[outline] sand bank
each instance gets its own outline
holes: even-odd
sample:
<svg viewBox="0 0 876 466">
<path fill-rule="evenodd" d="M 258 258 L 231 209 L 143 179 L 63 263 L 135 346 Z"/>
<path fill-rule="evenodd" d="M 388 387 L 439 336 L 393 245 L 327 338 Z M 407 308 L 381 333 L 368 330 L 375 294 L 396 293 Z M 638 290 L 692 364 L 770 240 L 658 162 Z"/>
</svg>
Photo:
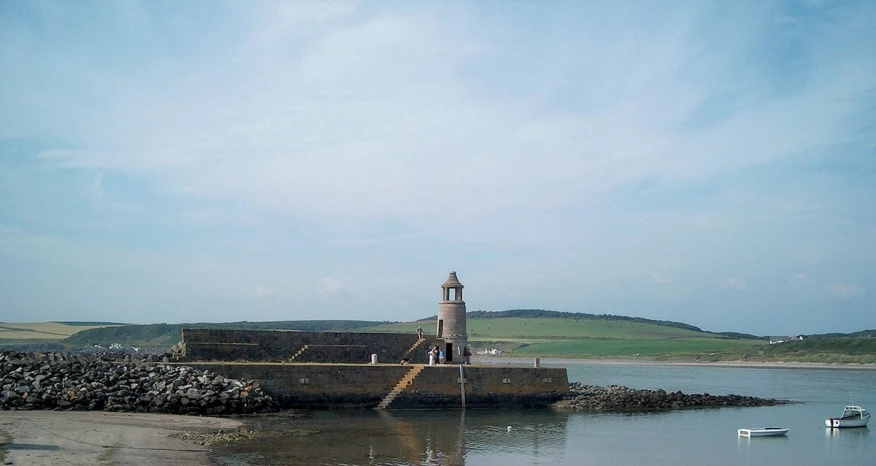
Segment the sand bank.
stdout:
<svg viewBox="0 0 876 466">
<path fill-rule="evenodd" d="M 643 358 L 639 359 L 599 359 L 555 358 L 540 358 L 541 364 L 550 365 L 631 365 L 664 366 L 692 366 L 770 368 L 836 370 L 876 370 L 876 364 L 837 364 L 794 362 L 771 362 L 737 361 L 704 362 L 698 361 L 661 361 Z M 478 364 L 509 365 L 533 365 L 533 357 L 493 356 L 474 356 L 472 362 Z"/>
<path fill-rule="evenodd" d="M 219 429 L 232 430 L 237 429 L 243 424 L 236 420 L 224 418 L 132 413 L 29 411 L 0 411 L 0 446 L 5 464 L 42 466 L 69 465 L 139 465 L 162 464 L 209 465 L 209 448 L 170 437 L 181 432 L 215 432 Z"/>
</svg>

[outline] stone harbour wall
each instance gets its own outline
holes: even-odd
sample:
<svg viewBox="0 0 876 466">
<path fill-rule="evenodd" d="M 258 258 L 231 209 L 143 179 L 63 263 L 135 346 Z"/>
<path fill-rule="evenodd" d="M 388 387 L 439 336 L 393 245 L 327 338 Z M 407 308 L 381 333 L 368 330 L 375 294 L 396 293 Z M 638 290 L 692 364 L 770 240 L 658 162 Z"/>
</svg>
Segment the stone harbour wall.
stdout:
<svg viewBox="0 0 876 466">
<path fill-rule="evenodd" d="M 325 364 L 231 363 L 191 363 L 192 367 L 242 379 L 257 379 L 261 387 L 285 408 L 302 408 L 375 407 L 415 365 L 382 364 L 375 365 Z M 569 388 L 566 370 L 561 368 L 522 368 L 462 365 L 465 376 L 466 408 L 513 407 L 530 407 L 545 406 L 566 396 Z M 462 398 L 460 388 L 459 365 L 424 366 L 415 379 L 389 405 L 388 409 L 417 409 L 462 408 Z"/>
<path fill-rule="evenodd" d="M 563 398 L 568 394 L 569 386 L 566 370 L 562 368 L 537 368 L 463 365 L 466 407 L 486 408 L 495 407 L 542 407 Z M 449 365 L 428 366 L 414 379 L 413 383 L 398 395 L 392 404 L 392 408 L 400 409 L 445 408 L 462 408 L 462 400 L 460 389 L 460 365 Z"/>
<path fill-rule="evenodd" d="M 185 349 L 184 361 L 240 361 L 263 362 L 326 362 L 365 363 L 370 361 L 370 354 L 377 354 L 380 362 L 399 362 L 418 340 L 413 330 L 407 334 L 275 331 L 211 329 L 183 329 L 182 334 Z M 415 354 L 412 358 L 420 356 Z"/>
<path fill-rule="evenodd" d="M 224 374 L 229 377 L 258 380 L 261 388 L 285 408 L 328 409 L 350 407 L 375 407 L 403 376 L 410 366 L 393 365 L 305 364 L 261 363 L 191 363 L 191 366 L 203 370 Z"/>
</svg>

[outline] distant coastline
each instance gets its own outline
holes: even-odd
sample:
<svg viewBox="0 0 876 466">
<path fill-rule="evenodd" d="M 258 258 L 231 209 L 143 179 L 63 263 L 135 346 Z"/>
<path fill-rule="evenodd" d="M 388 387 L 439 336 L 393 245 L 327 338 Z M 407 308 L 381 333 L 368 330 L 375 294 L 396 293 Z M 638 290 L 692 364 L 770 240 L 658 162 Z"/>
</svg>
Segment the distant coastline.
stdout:
<svg viewBox="0 0 876 466">
<path fill-rule="evenodd" d="M 628 359 L 616 359 L 602 358 L 598 359 L 584 358 L 564 358 L 540 357 L 540 363 L 548 365 L 564 365 L 568 364 L 587 365 L 632 365 L 655 366 L 692 366 L 725 367 L 769 368 L 790 369 L 843 370 L 857 369 L 864 370 L 876 370 L 876 364 L 819 363 L 803 362 L 720 361 L 713 362 L 693 361 L 665 361 L 646 358 Z M 472 358 L 472 362 L 478 364 L 511 365 L 532 365 L 534 357 L 507 356 L 501 355 L 495 356 L 478 355 Z"/>
</svg>

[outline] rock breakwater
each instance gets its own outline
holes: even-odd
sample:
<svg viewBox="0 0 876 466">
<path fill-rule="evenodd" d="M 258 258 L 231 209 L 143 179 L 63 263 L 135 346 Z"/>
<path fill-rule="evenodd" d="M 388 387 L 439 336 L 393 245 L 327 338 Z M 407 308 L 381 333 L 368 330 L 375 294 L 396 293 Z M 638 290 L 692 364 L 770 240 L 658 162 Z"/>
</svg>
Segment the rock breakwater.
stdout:
<svg viewBox="0 0 876 466">
<path fill-rule="evenodd" d="M 612 412 L 628 412 L 661 411 L 681 409 L 726 407 L 747 407 L 780 405 L 792 403 L 790 401 L 737 395 L 684 394 L 680 391 L 668 392 L 661 389 L 656 390 L 636 389 L 618 385 L 599 386 L 576 383 L 570 383 L 570 392 L 567 399 L 557 402 L 554 406 L 558 408 L 585 411 Z"/>
<path fill-rule="evenodd" d="M 165 364 L 159 356 L 105 354 L 35 353 L 1 352 L 0 357 L 0 410 L 92 410 L 207 415 L 246 414 L 278 411 L 278 406 L 274 399 L 262 392 L 257 381 L 242 381 L 226 378 L 218 374 L 189 367 Z"/>
</svg>

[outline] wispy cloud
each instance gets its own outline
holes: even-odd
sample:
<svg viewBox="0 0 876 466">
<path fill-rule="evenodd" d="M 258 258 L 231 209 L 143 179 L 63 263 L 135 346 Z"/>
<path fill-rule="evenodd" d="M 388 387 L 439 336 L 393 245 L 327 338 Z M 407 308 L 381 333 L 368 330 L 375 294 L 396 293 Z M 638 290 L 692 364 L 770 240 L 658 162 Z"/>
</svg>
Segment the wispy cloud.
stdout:
<svg viewBox="0 0 876 466">
<path fill-rule="evenodd" d="M 270 296 L 274 294 L 275 293 L 265 286 L 261 285 L 256 285 L 254 291 L 255 296 L 259 298 L 262 298 Z"/>
<path fill-rule="evenodd" d="M 852 299 L 864 295 L 864 291 L 857 284 L 851 283 L 839 283 L 835 282 L 828 285 L 827 288 L 827 292 L 832 296 L 841 299 Z"/>
<path fill-rule="evenodd" d="M 479 28 L 466 19 L 451 20 L 452 37 L 439 24 L 448 19 L 435 10 L 389 11 L 362 18 L 350 9 L 324 16 L 333 29 L 308 28 L 300 40 L 277 40 L 298 35 L 286 15 L 267 9 L 252 31 L 239 31 L 247 47 L 229 50 L 230 55 L 204 58 L 196 69 L 182 63 L 185 79 L 164 78 L 161 86 L 147 85 L 155 76 L 127 73 L 113 64 L 99 64 L 98 70 L 122 75 L 119 84 L 108 89 L 103 82 L 78 76 L 80 91 L 95 98 L 97 104 L 82 109 L 87 119 L 106 121 L 110 127 L 75 128 L 76 147 L 43 151 L 46 160 L 66 166 L 120 171 L 157 178 L 171 192 L 215 199 L 239 199 L 259 208 L 333 216 L 432 216 L 454 205 L 458 212 L 450 221 L 510 207 L 535 214 L 542 208 L 576 204 L 581 195 L 601 193 L 645 179 L 687 182 L 783 158 L 842 140 L 838 129 L 855 115 L 856 104 L 836 97 L 867 88 L 864 64 L 824 55 L 816 74 L 833 62 L 847 70 L 841 77 L 812 75 L 813 85 L 791 96 L 773 97 L 756 88 L 722 117 L 692 131 L 685 126 L 705 107 L 717 105 L 714 95 L 731 81 L 715 81 L 711 61 L 702 61 L 700 26 L 691 14 L 668 15 L 663 27 L 635 30 L 632 42 L 602 41 L 608 49 L 581 49 L 574 54 L 581 63 L 609 65 L 620 80 L 606 80 L 587 72 L 587 67 L 567 68 L 567 74 L 534 79 L 531 88 L 511 99 L 490 95 L 483 85 L 494 77 L 467 72 L 481 61 L 508 60 L 491 44 L 496 36 L 517 31 Z M 569 112 L 548 103 L 585 85 L 592 95 L 614 96 Z M 606 40 L 617 31 L 612 19 L 591 33 Z M 223 71 L 229 59 L 240 63 L 233 71 Z M 72 55 L 88 52 L 73 42 Z M 732 49 L 719 52 L 732 56 L 746 51 Z M 813 115 L 804 122 L 792 116 L 801 114 Z M 741 72 L 758 64 L 741 62 Z M 521 179 L 527 179 L 526 189 L 516 189 Z M 74 68 L 61 73 L 83 73 Z"/>
<path fill-rule="evenodd" d="M 322 294 L 334 294 L 342 291 L 344 287 L 342 282 L 336 278 L 328 277 L 323 277 L 319 282 L 318 290 Z"/>
<path fill-rule="evenodd" d="M 671 278 L 663 276 L 655 272 L 656 273 L 652 273 L 652 279 L 654 283 L 660 285 L 673 283 L 674 280 Z"/>
<path fill-rule="evenodd" d="M 211 289 L 253 300 L 262 316 L 287 315 L 291 307 L 323 297 L 320 309 L 296 308 L 298 313 L 350 318 L 350 308 L 381 318 L 408 318 L 409 309 L 368 308 L 353 300 L 418 303 L 432 310 L 431 276 L 465 269 L 481 289 L 467 296 L 496 308 L 526 306 L 639 314 L 731 328 L 737 312 L 699 313 L 718 284 L 745 292 L 720 305 L 755 311 L 769 301 L 752 295 L 767 289 L 788 291 L 787 278 L 806 270 L 811 284 L 841 271 L 861 290 L 876 286 L 872 260 L 876 127 L 876 60 L 871 59 L 876 7 L 872 2 L 814 2 L 804 5 L 761 2 L 688 4 L 683 8 L 633 1 L 558 5 L 517 2 L 500 7 L 484 3 L 223 3 L 207 9 L 197 2 L 177 6 L 173 16 L 152 2 L 23 4 L 0 13 L 0 69 L 6 70 L 0 90 L 0 117 L 0 226 L 13 227 L 21 250 L 0 243 L 0 252 L 31 266 L 33 283 L 63 270 L 59 283 L 85 269 L 146 254 L 162 265 L 136 262 L 137 275 L 87 273 L 127 290 L 163 284 L 160 270 L 173 270 L 174 287 L 153 307 L 207 308 Z M 825 300 L 856 293 L 799 284 L 795 297 Z M 34 246 L 49 237 L 62 270 Z M 92 288 L 56 286 L 56 296 L 77 296 Z M 405 277 L 393 289 L 369 286 L 388 276 Z M 859 300 L 845 299 L 848 313 L 864 315 Z M 92 308 L 123 306 L 122 295 Z M 24 291 L 2 290 L 20 302 L 29 300 Z M 662 270 L 644 283 L 641 270 Z M 93 260 L 81 252 L 90 248 L 104 256 Z M 245 303 L 227 299 L 226 313 Z M 539 270 L 538 280 L 520 270 Z"/>
<path fill-rule="evenodd" d="M 740 291 L 746 287 L 746 283 L 736 277 L 729 277 L 724 283 L 724 287 L 731 288 Z"/>
</svg>

